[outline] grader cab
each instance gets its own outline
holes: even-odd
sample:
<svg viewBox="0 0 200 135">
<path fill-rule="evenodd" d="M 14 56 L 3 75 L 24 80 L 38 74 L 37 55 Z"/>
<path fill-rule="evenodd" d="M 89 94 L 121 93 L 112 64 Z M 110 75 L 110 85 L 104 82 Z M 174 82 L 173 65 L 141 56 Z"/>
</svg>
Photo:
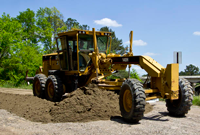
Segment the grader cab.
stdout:
<svg viewBox="0 0 200 135">
<path fill-rule="evenodd" d="M 33 92 L 35 96 L 56 102 L 62 100 L 63 94 L 71 92 L 75 90 L 79 87 L 86 86 L 90 83 L 96 83 L 98 87 L 103 89 L 119 91 L 119 102 L 121 114 L 124 119 L 130 122 L 137 122 L 142 119 L 145 108 L 146 99 L 147 100 L 158 98 L 166 99 L 166 105 L 168 110 L 171 115 L 182 116 L 186 114 L 192 105 L 193 95 L 192 88 L 187 80 L 183 79 L 179 79 L 179 64 L 168 64 L 166 68 L 162 66 L 153 59 L 147 56 L 133 56 L 132 49 L 133 31 L 130 32 L 130 51 L 122 56 L 119 54 L 110 53 L 112 40 L 110 32 L 96 31 L 93 27 L 93 31 L 83 30 L 76 30 L 59 33 L 56 39 L 57 45 L 57 53 L 43 55 L 43 66 L 38 74 L 35 75 L 33 83 Z M 119 70 L 125 70 L 127 66 L 131 67 L 131 64 L 138 65 L 148 73 L 147 80 L 142 84 L 139 80 L 126 78 L 107 80 L 106 77 Z"/>
</svg>

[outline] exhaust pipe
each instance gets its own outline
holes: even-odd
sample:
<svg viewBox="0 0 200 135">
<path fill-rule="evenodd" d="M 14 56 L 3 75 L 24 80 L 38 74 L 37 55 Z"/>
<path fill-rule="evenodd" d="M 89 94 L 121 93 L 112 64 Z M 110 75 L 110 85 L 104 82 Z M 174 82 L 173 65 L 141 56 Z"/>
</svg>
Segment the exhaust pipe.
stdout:
<svg viewBox="0 0 200 135">
<path fill-rule="evenodd" d="M 28 69 L 26 72 L 25 82 L 26 80 L 28 84 L 30 82 L 28 81 L 34 80 L 34 77 L 28 77 Z"/>
</svg>

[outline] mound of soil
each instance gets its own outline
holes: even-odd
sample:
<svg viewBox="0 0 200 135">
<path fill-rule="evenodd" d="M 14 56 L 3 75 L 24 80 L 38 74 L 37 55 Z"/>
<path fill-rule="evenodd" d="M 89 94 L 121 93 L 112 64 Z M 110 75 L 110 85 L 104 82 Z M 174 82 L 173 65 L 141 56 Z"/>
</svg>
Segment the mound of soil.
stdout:
<svg viewBox="0 0 200 135">
<path fill-rule="evenodd" d="M 104 90 L 98 88 L 93 85 L 89 85 L 89 87 L 85 87 L 79 88 L 75 91 L 67 95 L 65 99 L 60 102 L 55 103 L 29 95 L 22 95 L 10 94 L 0 93 L 0 109 L 5 109 L 12 113 L 25 118 L 32 121 L 39 122 L 47 123 L 52 122 L 82 122 L 98 120 L 103 120 L 110 119 L 111 116 L 120 116 L 119 105 L 119 96 L 113 92 Z M 152 111 L 152 106 L 147 103 L 145 109 L 145 113 Z"/>
</svg>

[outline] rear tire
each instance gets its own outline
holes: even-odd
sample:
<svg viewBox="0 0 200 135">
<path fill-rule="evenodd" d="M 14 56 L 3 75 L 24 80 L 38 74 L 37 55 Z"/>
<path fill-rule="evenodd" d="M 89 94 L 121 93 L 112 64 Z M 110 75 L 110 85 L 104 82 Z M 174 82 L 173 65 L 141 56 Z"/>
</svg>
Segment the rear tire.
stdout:
<svg viewBox="0 0 200 135">
<path fill-rule="evenodd" d="M 58 102 L 61 101 L 64 90 L 63 89 L 63 85 L 61 79 L 56 75 L 49 75 L 47 79 L 46 84 L 45 91 L 46 99 L 54 102 Z"/>
<path fill-rule="evenodd" d="M 142 119 L 145 109 L 145 103 L 146 105 L 145 98 L 146 100 L 145 92 L 143 88 L 143 86 L 138 80 L 134 79 L 127 79 L 122 85 L 120 93 L 119 102 L 121 114 L 125 121 L 132 123 L 137 123 Z"/>
<path fill-rule="evenodd" d="M 47 77 L 43 74 L 36 74 L 34 78 L 33 85 L 33 95 L 39 97 L 40 98 L 44 98 L 45 96 L 45 85 Z"/>
<path fill-rule="evenodd" d="M 190 108 L 192 105 L 193 96 L 193 92 L 192 88 L 193 89 L 190 85 L 190 82 L 188 80 L 184 79 L 179 79 L 179 98 L 180 99 L 171 101 L 170 99 L 166 99 L 166 103 L 167 109 L 168 110 L 170 115 L 178 117 L 186 116 L 184 115 L 187 114 L 190 109 Z"/>
</svg>

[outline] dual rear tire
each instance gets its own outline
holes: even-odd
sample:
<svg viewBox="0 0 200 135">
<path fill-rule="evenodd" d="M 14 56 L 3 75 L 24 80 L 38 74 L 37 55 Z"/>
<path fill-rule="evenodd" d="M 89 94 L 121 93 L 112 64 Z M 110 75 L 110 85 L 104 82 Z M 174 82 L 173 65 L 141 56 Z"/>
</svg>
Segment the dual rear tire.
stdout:
<svg viewBox="0 0 200 135">
<path fill-rule="evenodd" d="M 34 96 L 36 96 L 40 98 L 46 98 L 46 99 L 54 102 L 58 102 L 62 100 L 62 96 L 65 92 L 65 86 L 62 82 L 60 78 L 56 75 L 49 75 L 48 78 L 43 74 L 37 74 L 36 76 L 35 74 L 33 85 L 33 92 Z"/>
<path fill-rule="evenodd" d="M 43 74 L 36 74 L 34 78 L 33 85 L 33 95 L 38 97 L 41 98 L 45 98 L 45 85 L 47 77 Z"/>
<path fill-rule="evenodd" d="M 62 97 L 63 93 L 64 95 L 63 85 L 61 80 L 58 76 L 54 75 L 49 75 L 46 82 L 45 93 L 46 99 L 54 102 L 58 102 L 61 101 Z"/>
</svg>

